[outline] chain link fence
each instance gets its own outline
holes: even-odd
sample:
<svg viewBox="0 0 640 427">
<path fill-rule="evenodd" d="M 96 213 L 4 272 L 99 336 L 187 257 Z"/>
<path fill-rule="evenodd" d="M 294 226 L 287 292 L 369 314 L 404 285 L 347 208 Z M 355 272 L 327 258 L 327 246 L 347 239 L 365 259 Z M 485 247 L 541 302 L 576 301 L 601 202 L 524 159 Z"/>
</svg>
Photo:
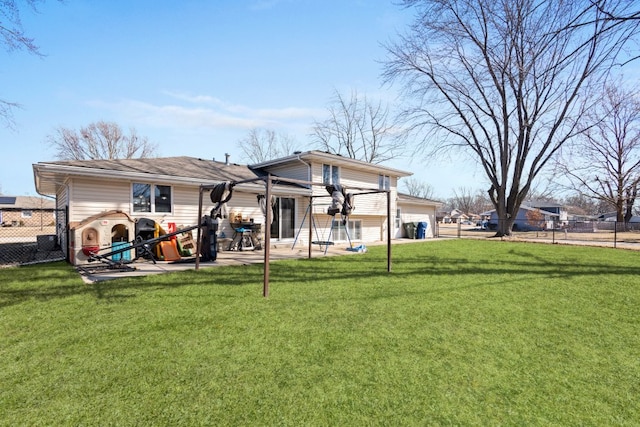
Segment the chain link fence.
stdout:
<svg viewBox="0 0 640 427">
<path fill-rule="evenodd" d="M 67 212 L 62 209 L 53 210 L 49 209 L 43 210 L 32 209 L 29 221 L 19 221 L 3 222 L 0 228 L 0 267 L 14 266 L 42 262 L 47 262 L 66 259 L 61 247 L 67 242 Z"/>
<path fill-rule="evenodd" d="M 628 223 L 613 221 L 547 221 L 536 225 L 518 223 L 514 224 L 511 238 L 515 240 L 544 242 L 549 243 L 580 244 L 586 245 L 633 249 L 640 249 L 640 223 Z M 464 222 L 445 224 L 439 223 L 437 229 L 437 237 L 446 238 L 489 238 L 495 236 L 498 224 L 479 221 L 480 222 Z"/>
</svg>

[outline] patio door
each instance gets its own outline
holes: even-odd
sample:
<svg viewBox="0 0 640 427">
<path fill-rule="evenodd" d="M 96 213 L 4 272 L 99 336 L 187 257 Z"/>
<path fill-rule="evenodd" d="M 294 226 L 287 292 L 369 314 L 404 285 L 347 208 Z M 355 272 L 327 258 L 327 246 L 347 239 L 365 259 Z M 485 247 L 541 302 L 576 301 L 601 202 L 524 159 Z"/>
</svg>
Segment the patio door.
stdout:
<svg viewBox="0 0 640 427">
<path fill-rule="evenodd" d="M 278 239 L 278 240 L 283 239 L 294 238 L 295 232 L 295 199 L 293 198 L 277 197 L 273 213 L 273 221 L 271 225 L 271 238 Z"/>
</svg>

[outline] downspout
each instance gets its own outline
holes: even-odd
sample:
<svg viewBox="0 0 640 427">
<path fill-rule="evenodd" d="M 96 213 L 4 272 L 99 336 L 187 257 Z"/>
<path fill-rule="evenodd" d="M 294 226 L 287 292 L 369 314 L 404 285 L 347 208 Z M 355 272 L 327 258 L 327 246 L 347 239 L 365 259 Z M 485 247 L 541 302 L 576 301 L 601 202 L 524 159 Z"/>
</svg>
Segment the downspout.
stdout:
<svg viewBox="0 0 640 427">
<path fill-rule="evenodd" d="M 307 163 L 306 161 L 302 160 L 301 156 L 301 152 L 297 152 L 293 154 L 296 154 L 297 156 L 297 160 L 307 166 L 307 181 L 310 182 L 311 182 L 311 175 L 312 173 L 311 168 L 311 164 Z M 311 184 L 310 186 L 309 184 L 310 189 L 312 188 Z"/>
<path fill-rule="evenodd" d="M 309 231 L 308 254 L 308 257 L 311 258 L 311 244 L 312 232 L 311 230 L 314 219 L 313 218 L 313 185 L 308 184 L 311 193 L 309 197 L 309 222 L 310 226 Z M 311 182 L 312 175 L 311 164 L 308 163 L 301 158 L 301 152 L 295 152 L 298 161 L 307 166 L 307 182 Z"/>
</svg>

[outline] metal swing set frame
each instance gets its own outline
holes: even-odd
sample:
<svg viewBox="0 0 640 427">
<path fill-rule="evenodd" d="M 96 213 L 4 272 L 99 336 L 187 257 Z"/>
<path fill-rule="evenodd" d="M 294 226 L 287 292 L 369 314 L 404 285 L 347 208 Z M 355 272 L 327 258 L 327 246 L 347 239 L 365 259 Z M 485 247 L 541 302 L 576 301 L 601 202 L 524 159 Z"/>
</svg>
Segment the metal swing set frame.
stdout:
<svg viewBox="0 0 640 427">
<path fill-rule="evenodd" d="M 311 226 L 315 232 L 316 239 L 310 241 L 310 245 L 318 245 L 321 250 L 324 246 L 324 255 L 326 255 L 329 247 L 335 244 L 332 240 L 331 240 L 334 228 L 337 222 L 336 217 L 337 214 L 331 215 L 328 212 L 326 215 L 331 216 L 328 235 L 324 241 L 324 233 L 320 236 L 314 215 L 312 211 L 312 202 L 307 207 L 302 221 L 294 239 L 291 249 L 294 249 L 308 216 L 311 223 Z M 347 224 L 345 224 L 345 233 L 351 250 L 353 247 Z M 327 219 L 327 222 L 323 228 L 326 230 L 329 219 Z M 347 218 L 342 216 L 341 212 L 340 214 L 343 221 Z M 326 197 L 324 196 L 314 196 L 317 197 Z"/>
<path fill-rule="evenodd" d="M 231 187 L 241 184 L 257 183 L 262 182 L 265 187 L 265 200 L 270 201 L 273 194 L 273 187 L 274 183 L 281 183 L 305 186 L 311 188 L 314 186 L 322 186 L 326 188 L 327 184 L 281 177 L 275 177 L 270 174 L 262 177 L 232 182 L 230 184 Z M 349 187 L 349 189 L 355 195 L 375 194 L 386 193 L 387 227 L 386 231 L 387 243 L 387 272 L 391 272 L 392 259 L 391 254 L 391 190 L 356 187 Z M 268 298 L 269 292 L 270 262 L 270 233 L 265 229 L 264 244 L 264 264 L 263 287 L 263 296 Z M 203 197 L 204 193 L 212 190 L 221 184 L 215 184 L 213 185 L 200 185 L 199 194 L 198 219 L 203 217 Z M 199 262 L 201 251 L 201 227 L 198 227 L 195 269 L 199 270 L 200 262 Z M 312 218 L 309 222 L 308 259 L 312 258 L 312 248 L 314 225 Z M 308 195 L 309 200 L 308 211 L 313 218 L 313 200 L 319 197 L 324 198 L 332 195 Z M 271 208 L 267 208 L 265 214 L 265 224 L 272 224 L 273 212 Z M 298 236 L 302 230 L 304 220 L 298 232 Z M 336 221 L 334 217 L 331 221 Z"/>
</svg>

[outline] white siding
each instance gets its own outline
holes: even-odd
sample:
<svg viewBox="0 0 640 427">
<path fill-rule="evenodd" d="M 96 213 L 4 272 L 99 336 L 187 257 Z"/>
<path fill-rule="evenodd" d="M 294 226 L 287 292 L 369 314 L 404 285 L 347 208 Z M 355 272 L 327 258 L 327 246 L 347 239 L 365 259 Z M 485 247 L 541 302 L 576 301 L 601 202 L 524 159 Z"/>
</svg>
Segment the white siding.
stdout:
<svg viewBox="0 0 640 427">
<path fill-rule="evenodd" d="M 362 238 L 357 240 L 355 236 L 350 236 L 353 244 L 361 242 L 369 242 L 386 241 L 386 217 L 361 217 L 353 215 L 349 217 L 349 221 L 360 221 L 361 224 Z M 325 214 L 316 214 L 314 217 L 315 224 L 311 224 L 312 230 L 312 241 L 327 241 L 331 233 L 331 239 L 334 243 L 345 244 L 349 242 L 336 240 L 336 230 L 331 231 L 332 221 L 332 216 Z M 296 247 L 306 247 L 309 239 L 309 217 L 307 217 L 303 225 L 296 243 Z M 336 216 L 336 221 L 340 221 L 340 217 Z M 298 224 L 298 231 L 300 224 Z"/>
<path fill-rule="evenodd" d="M 65 209 L 68 205 L 69 200 L 68 187 L 65 185 L 61 186 L 60 185 L 60 189 L 56 195 L 56 209 Z"/>
<path fill-rule="evenodd" d="M 169 222 L 175 222 L 178 228 L 182 228 L 198 224 L 199 188 L 189 187 L 172 187 L 172 213 L 154 214 L 144 213 L 136 213 L 136 216 L 143 216 L 151 218 L 163 224 Z M 208 193 L 203 193 L 203 215 L 208 213 L 212 206 Z M 158 216 L 161 219 L 158 221 Z"/>
<path fill-rule="evenodd" d="M 195 225 L 198 223 L 198 207 L 199 187 L 182 187 L 172 186 L 172 213 L 133 212 L 131 201 L 131 183 L 126 181 L 79 180 L 75 179 L 71 185 L 70 222 L 79 222 L 92 215 L 111 210 L 119 210 L 129 214 L 133 219 L 144 218 L 151 218 L 166 229 L 166 223 L 175 222 L 179 227 Z M 213 205 L 206 193 L 203 198 L 203 213 L 208 213 Z"/>
<path fill-rule="evenodd" d="M 354 209 L 353 213 L 359 215 L 384 215 L 386 218 L 387 208 L 387 193 L 381 193 L 375 194 L 354 195 Z M 395 211 L 394 202 L 394 198 L 392 195 L 391 206 L 391 211 Z"/>
<path fill-rule="evenodd" d="M 305 181 L 309 181 L 310 178 L 309 173 L 309 168 L 307 164 L 301 161 L 297 163 L 289 163 L 285 165 L 273 167 L 269 168 L 269 172 L 274 175 L 286 178 Z"/>
<path fill-rule="evenodd" d="M 219 232 L 223 232 L 225 236 L 230 237 L 233 235 L 233 229 L 231 225 L 232 216 L 237 215 L 241 215 L 243 220 L 253 220 L 254 223 L 264 224 L 264 215 L 258 203 L 257 194 L 244 192 L 234 191 L 231 199 L 227 204 L 227 212 L 229 217 L 219 221 Z M 262 228 L 264 234 L 264 225 Z M 205 214 L 209 214 L 208 210 Z"/>
<path fill-rule="evenodd" d="M 386 216 L 387 210 L 387 193 L 367 194 L 358 195 L 358 190 L 349 191 L 349 188 L 378 189 L 378 174 L 340 167 L 340 183 L 350 192 L 354 192 L 354 204 L 355 208 L 353 214 L 359 216 L 363 215 Z M 329 195 L 323 186 L 314 186 L 313 194 L 317 196 L 328 196 L 314 200 L 314 208 L 314 212 L 319 212 L 315 205 L 328 205 L 331 201 Z M 312 166 L 312 177 L 315 183 L 322 183 L 322 164 L 317 163 Z M 391 176 L 391 212 L 395 211 L 396 190 L 397 178 Z"/>
<path fill-rule="evenodd" d="M 363 242 L 387 241 L 387 236 L 386 232 L 387 228 L 387 217 L 377 216 L 379 217 L 369 217 L 363 219 Z"/>
<path fill-rule="evenodd" d="M 109 210 L 120 210 L 124 212 L 130 213 L 130 197 L 131 185 L 127 182 L 123 182 L 99 180 L 80 180 L 76 179 L 71 182 L 70 189 L 70 222 L 79 222 L 92 215 Z"/>
</svg>

